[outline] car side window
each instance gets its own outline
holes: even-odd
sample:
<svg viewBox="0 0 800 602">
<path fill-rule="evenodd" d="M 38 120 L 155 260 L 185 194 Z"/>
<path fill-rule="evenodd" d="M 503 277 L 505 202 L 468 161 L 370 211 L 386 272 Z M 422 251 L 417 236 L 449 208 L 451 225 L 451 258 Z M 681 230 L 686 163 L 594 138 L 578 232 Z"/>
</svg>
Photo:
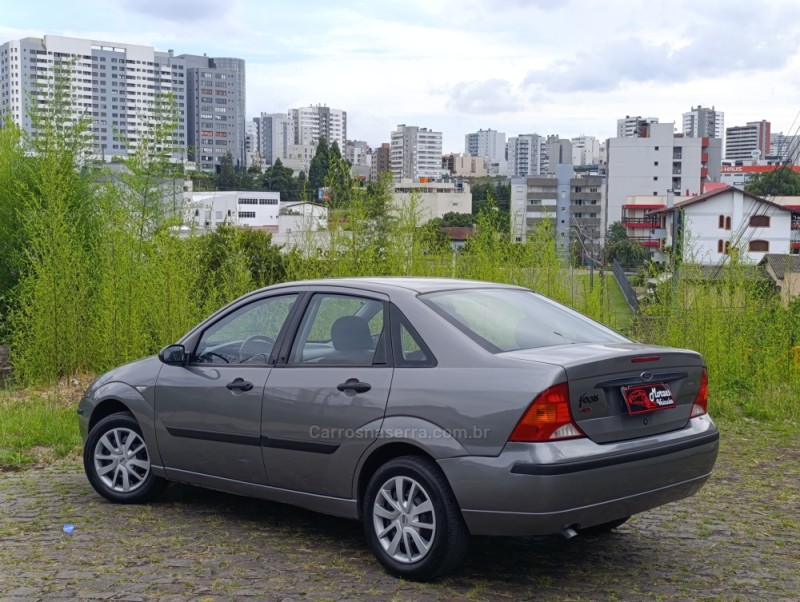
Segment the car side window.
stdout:
<svg viewBox="0 0 800 602">
<path fill-rule="evenodd" d="M 318 294 L 312 297 L 302 321 L 290 353 L 290 364 L 370 365 L 376 363 L 385 363 L 384 340 L 384 310 L 382 301 L 354 296 L 334 294 Z"/>
<path fill-rule="evenodd" d="M 204 331 L 191 358 L 192 363 L 219 365 L 234 364 L 267 365 L 275 343 L 297 297 L 296 293 L 259 300 L 240 308 L 221 319 Z"/>
<path fill-rule="evenodd" d="M 392 313 L 393 331 L 392 342 L 395 364 L 399 367 L 431 367 L 437 364 L 431 352 L 420 336 L 413 328 L 407 319 L 398 308 L 392 306 Z"/>
</svg>

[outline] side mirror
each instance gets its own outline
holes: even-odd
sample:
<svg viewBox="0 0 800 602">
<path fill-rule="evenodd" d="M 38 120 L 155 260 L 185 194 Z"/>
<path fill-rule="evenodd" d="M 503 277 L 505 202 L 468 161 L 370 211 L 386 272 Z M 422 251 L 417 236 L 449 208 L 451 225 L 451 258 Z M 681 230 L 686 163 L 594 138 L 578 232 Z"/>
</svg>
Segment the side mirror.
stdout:
<svg viewBox="0 0 800 602">
<path fill-rule="evenodd" d="M 187 354 L 184 346 L 179 344 L 174 344 L 166 347 L 159 352 L 158 357 L 164 363 L 168 365 L 185 365 L 187 362 Z"/>
</svg>

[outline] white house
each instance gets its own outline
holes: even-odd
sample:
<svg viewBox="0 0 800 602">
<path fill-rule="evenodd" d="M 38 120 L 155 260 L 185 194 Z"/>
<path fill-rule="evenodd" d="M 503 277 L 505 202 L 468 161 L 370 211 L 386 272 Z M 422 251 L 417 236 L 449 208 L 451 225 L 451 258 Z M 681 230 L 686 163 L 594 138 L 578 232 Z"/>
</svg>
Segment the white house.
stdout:
<svg viewBox="0 0 800 602">
<path fill-rule="evenodd" d="M 741 262 L 756 264 L 768 253 L 790 253 L 792 237 L 792 213 L 791 209 L 732 187 L 726 187 L 693 197 L 687 200 L 675 203 L 674 207 L 655 212 L 651 215 L 659 218 L 666 233 L 665 246 L 673 246 L 673 216 L 676 211 L 680 212 L 680 227 L 684 233 L 684 245 L 683 256 L 685 260 L 701 264 L 712 265 L 720 263 L 736 249 Z"/>
</svg>

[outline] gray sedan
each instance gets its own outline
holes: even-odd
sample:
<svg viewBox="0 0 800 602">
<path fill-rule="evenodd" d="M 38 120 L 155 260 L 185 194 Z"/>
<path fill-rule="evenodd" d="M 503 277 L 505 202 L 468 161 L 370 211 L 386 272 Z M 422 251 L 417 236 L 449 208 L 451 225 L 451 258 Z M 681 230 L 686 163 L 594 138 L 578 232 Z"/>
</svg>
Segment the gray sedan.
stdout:
<svg viewBox="0 0 800 602">
<path fill-rule="evenodd" d="M 94 381 L 79 404 L 85 471 L 96 492 L 115 503 L 140 503 L 154 498 L 170 480 L 291 504 L 363 522 L 368 545 L 390 574 L 426 580 L 453 570 L 464 558 L 470 535 L 572 535 L 613 529 L 634 514 L 695 494 L 708 478 L 718 454 L 718 431 L 707 413 L 708 381 L 703 357 L 692 351 L 639 344 L 547 298 L 523 288 L 483 282 L 414 278 L 361 278 L 286 283 L 255 291 L 227 305 L 159 354 L 112 370 Z"/>
</svg>

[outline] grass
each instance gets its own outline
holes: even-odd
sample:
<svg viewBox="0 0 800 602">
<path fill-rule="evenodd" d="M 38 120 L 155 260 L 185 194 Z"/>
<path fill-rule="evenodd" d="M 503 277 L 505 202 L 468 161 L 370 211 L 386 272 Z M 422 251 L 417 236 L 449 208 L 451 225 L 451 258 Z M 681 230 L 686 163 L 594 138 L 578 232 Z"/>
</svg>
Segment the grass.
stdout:
<svg viewBox="0 0 800 602">
<path fill-rule="evenodd" d="M 613 326 L 615 329 L 623 333 L 629 332 L 633 319 L 633 314 L 612 272 L 608 271 L 605 275 L 606 291 L 610 312 L 616 322 Z"/>
<path fill-rule="evenodd" d="M 80 385 L 63 384 L 49 389 L 23 390 L 0 390 L 0 470 L 17 469 L 35 464 L 48 463 L 68 455 L 78 450 L 81 443 L 76 412 L 77 399 L 84 388 Z"/>
</svg>

